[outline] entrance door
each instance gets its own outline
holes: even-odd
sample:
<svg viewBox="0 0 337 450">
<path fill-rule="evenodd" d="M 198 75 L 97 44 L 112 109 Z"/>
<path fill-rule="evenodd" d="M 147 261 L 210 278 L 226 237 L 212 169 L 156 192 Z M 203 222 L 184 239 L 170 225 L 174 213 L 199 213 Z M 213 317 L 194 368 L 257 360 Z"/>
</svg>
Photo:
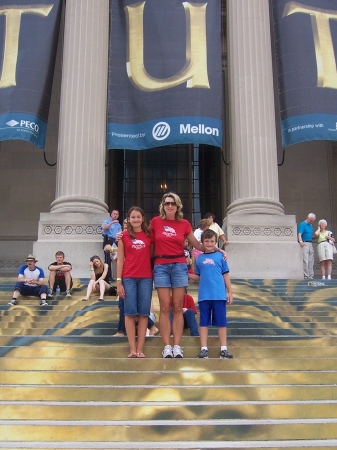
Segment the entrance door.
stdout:
<svg viewBox="0 0 337 450">
<path fill-rule="evenodd" d="M 125 150 L 110 150 L 109 175 L 109 196 L 108 200 L 109 208 L 117 208 L 120 212 L 120 219 L 125 218 L 128 209 L 135 205 L 139 206 L 144 210 L 148 220 L 158 214 L 160 201 L 164 193 L 172 191 L 178 194 L 182 200 L 184 217 L 196 227 L 200 219 L 209 211 L 215 213 L 220 223 L 222 223 L 223 213 L 222 209 L 221 168 L 221 152 L 220 148 L 203 145 L 176 145 L 139 151 Z"/>
</svg>

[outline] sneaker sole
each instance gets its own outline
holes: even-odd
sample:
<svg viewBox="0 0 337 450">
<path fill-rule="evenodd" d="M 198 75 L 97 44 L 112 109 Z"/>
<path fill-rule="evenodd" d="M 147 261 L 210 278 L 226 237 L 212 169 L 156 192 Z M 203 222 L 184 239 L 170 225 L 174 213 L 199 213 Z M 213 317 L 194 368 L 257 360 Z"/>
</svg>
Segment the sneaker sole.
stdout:
<svg viewBox="0 0 337 450">
<path fill-rule="evenodd" d="M 181 355 L 176 355 L 178 356 L 174 356 L 174 358 L 178 358 L 182 359 L 184 357 Z"/>
<path fill-rule="evenodd" d="M 224 357 L 220 356 L 220 359 L 233 359 L 233 357 Z"/>
</svg>

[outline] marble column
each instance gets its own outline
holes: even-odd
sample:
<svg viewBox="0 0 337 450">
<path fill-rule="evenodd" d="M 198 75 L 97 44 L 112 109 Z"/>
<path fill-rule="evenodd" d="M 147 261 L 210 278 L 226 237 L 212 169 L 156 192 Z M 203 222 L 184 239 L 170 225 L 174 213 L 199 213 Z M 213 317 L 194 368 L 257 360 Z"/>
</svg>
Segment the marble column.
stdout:
<svg viewBox="0 0 337 450">
<path fill-rule="evenodd" d="M 301 278 L 301 264 L 299 247 L 296 241 L 296 222 L 294 216 L 285 216 L 283 206 L 279 201 L 277 153 L 271 39 L 270 28 L 269 0 L 227 0 L 228 25 L 227 29 L 229 78 L 230 150 L 230 190 L 231 200 L 224 223 L 228 238 L 231 244 L 227 247 L 235 277 L 272 278 Z"/>
<path fill-rule="evenodd" d="M 88 276 L 88 262 L 91 255 L 96 253 L 102 254 L 101 244 L 102 240 L 100 226 L 103 220 L 108 217 L 107 206 L 104 201 L 105 191 L 106 122 L 109 31 L 109 0 L 67 0 L 66 4 L 60 109 L 60 116 L 55 199 L 51 205 L 50 213 L 42 213 L 40 217 L 38 239 L 34 246 L 34 250 L 45 264 L 53 259 L 56 250 L 63 250 L 66 254 L 66 260 L 73 264 L 75 276 Z"/>
</svg>

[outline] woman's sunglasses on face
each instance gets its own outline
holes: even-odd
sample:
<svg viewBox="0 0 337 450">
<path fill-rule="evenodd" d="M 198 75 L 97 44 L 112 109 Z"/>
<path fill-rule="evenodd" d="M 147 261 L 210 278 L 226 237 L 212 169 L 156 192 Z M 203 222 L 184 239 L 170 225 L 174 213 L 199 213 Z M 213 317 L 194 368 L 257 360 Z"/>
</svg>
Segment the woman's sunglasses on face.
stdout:
<svg viewBox="0 0 337 450">
<path fill-rule="evenodd" d="M 172 202 L 168 201 L 169 202 L 165 202 L 164 205 L 165 206 L 176 206 L 176 202 Z"/>
</svg>

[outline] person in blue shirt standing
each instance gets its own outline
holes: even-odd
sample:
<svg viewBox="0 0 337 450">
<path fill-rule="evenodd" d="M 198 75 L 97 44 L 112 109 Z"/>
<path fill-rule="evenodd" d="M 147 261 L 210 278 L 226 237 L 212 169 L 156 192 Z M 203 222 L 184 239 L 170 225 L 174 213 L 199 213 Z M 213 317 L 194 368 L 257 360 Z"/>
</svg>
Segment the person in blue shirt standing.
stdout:
<svg viewBox="0 0 337 450">
<path fill-rule="evenodd" d="M 197 257 L 195 267 L 195 274 L 189 274 L 189 279 L 197 281 L 200 280 L 198 297 L 198 301 L 200 313 L 200 324 L 199 328 L 201 351 L 198 358 L 208 358 L 208 347 L 207 343 L 208 337 L 208 327 L 212 325 L 217 327 L 220 343 L 220 359 L 230 359 L 234 356 L 228 352 L 227 345 L 227 329 L 226 306 L 233 304 L 233 296 L 229 273 L 228 265 L 222 254 L 216 251 L 217 235 L 213 230 L 207 229 L 201 234 L 201 241 L 206 252 Z"/>
<path fill-rule="evenodd" d="M 310 279 L 314 278 L 314 252 L 312 242 L 313 237 L 314 233 L 313 224 L 316 219 L 316 215 L 312 213 L 309 213 L 305 221 L 301 222 L 298 227 L 298 241 L 302 249 L 303 253 L 303 269 L 304 279 Z"/>
<path fill-rule="evenodd" d="M 119 210 L 113 209 L 111 213 L 110 218 L 104 221 L 101 226 L 103 234 L 103 250 L 106 245 L 111 245 L 115 244 L 116 240 L 116 234 L 122 231 L 121 225 L 118 220 L 119 216 Z M 111 278 L 111 255 L 109 251 L 104 251 L 104 263 L 108 264 L 109 270 L 109 275 Z"/>
</svg>

